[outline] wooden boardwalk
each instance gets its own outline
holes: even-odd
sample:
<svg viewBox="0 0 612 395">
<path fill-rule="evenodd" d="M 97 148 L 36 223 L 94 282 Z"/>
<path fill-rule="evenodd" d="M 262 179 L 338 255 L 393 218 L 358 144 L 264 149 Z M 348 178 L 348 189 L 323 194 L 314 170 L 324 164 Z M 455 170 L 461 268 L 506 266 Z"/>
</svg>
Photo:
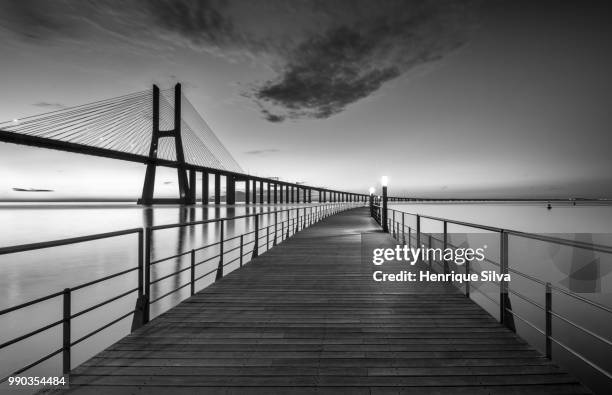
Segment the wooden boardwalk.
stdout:
<svg viewBox="0 0 612 395">
<path fill-rule="evenodd" d="M 521 394 L 538 393 L 563 394 L 589 393 L 575 378 L 561 371 L 452 286 L 432 283 L 377 283 L 372 280 L 373 264 L 361 261 L 362 233 L 367 232 L 368 244 L 391 246 L 396 243 L 368 217 L 367 209 L 354 209 L 328 218 L 289 239 L 162 315 L 72 371 L 70 393 L 91 393 L 252 394 L 320 393 L 373 394 Z M 401 266 L 387 265 L 384 271 L 397 272 Z"/>
</svg>

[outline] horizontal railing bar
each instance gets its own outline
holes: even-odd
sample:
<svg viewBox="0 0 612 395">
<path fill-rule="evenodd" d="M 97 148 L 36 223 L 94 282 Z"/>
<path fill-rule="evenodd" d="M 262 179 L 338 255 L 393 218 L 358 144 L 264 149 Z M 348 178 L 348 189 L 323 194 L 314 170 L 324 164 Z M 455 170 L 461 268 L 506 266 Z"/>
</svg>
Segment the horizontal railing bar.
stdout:
<svg viewBox="0 0 612 395">
<path fill-rule="evenodd" d="M 136 312 L 136 310 L 132 310 L 125 314 L 112 321 L 97 329 L 87 334 L 71 343 L 70 344 L 71 347 L 102 331 L 107 328 L 124 319 L 130 315 Z"/>
<path fill-rule="evenodd" d="M 150 281 L 150 284 L 154 284 L 162 281 L 169 278 L 177 275 L 181 273 L 191 269 L 191 267 L 189 266 L 185 268 L 184 268 L 161 277 L 154 280 Z"/>
<path fill-rule="evenodd" d="M 63 295 L 63 291 L 60 291 L 55 293 L 42 297 L 23 303 L 22 304 L 11 307 L 5 309 L 0 311 L 0 315 L 3 315 L 28 306 L 41 302 Z"/>
<path fill-rule="evenodd" d="M 210 261 L 214 259 L 219 257 L 220 255 L 221 254 L 217 254 L 217 255 L 207 258 L 194 264 L 194 266 L 198 266 L 202 264 Z"/>
<path fill-rule="evenodd" d="M 200 251 L 220 244 L 220 241 L 216 241 L 218 242 L 214 242 L 201 247 L 195 248 L 194 251 Z M 187 251 L 190 252 L 191 250 Z"/>
<path fill-rule="evenodd" d="M 612 341 L 611 341 L 592 331 L 564 317 L 559 314 L 549 310 L 550 313 L 557 318 L 561 319 L 561 320 L 586 333 L 606 344 L 609 346 L 612 346 Z"/>
<path fill-rule="evenodd" d="M 547 283 L 534 277 L 524 273 L 512 268 L 508 267 L 508 271 L 512 273 L 518 274 L 520 276 L 526 279 L 533 281 L 537 283 L 545 286 L 546 284 Z"/>
<path fill-rule="evenodd" d="M 401 211 L 393 209 L 388 210 L 415 216 L 419 215 L 422 218 L 463 226 L 491 231 L 499 233 L 504 232 L 519 237 L 543 241 L 585 249 L 587 249 L 607 253 L 612 253 L 612 247 L 604 245 L 575 241 L 559 238 L 531 233 L 499 228 L 490 226 L 472 223 L 449 219 Z"/>
<path fill-rule="evenodd" d="M 13 376 L 18 375 L 43 362 L 51 358 L 56 355 L 60 354 L 63 350 L 63 348 L 61 348 L 53 352 L 22 368 L 1 379 L 0 378 L 0 383 L 2 383 L 6 381 L 9 377 Z"/>
<path fill-rule="evenodd" d="M 578 248 L 591 250 L 599 252 L 608 253 L 612 253 L 612 247 L 604 245 L 583 242 L 570 240 L 548 236 L 530 233 L 511 230 L 506 230 L 505 232 L 514 236 L 542 241 L 574 247 Z"/>
<path fill-rule="evenodd" d="M 608 372 L 591 361 L 570 347 L 558 340 L 550 336 L 550 340 L 554 342 L 566 350 L 571 354 L 575 356 L 596 370 L 605 376 L 609 379 L 612 379 L 612 374 Z"/>
<path fill-rule="evenodd" d="M 508 308 L 506 308 L 504 309 L 515 317 L 519 318 L 520 320 L 524 322 L 543 335 L 546 336 L 545 332 L 540 329 L 534 324 L 532 323 L 528 320 L 512 310 Z"/>
<path fill-rule="evenodd" d="M 77 237 L 43 242 L 24 244 L 21 245 L 4 247 L 0 248 L 0 255 L 15 253 L 54 247 L 80 243 L 114 237 L 138 233 L 142 232 L 142 228 L 133 228 L 124 230 Z"/>
<path fill-rule="evenodd" d="M 207 276 L 217 271 L 218 269 L 219 268 L 215 268 L 198 277 L 194 279 L 194 282 L 198 281 Z"/>
<path fill-rule="evenodd" d="M 520 293 L 509 288 L 509 285 L 507 288 L 508 292 L 533 305 L 544 311 L 545 310 L 546 310 L 545 306 L 542 305 L 528 297 Z"/>
<path fill-rule="evenodd" d="M 127 269 L 123 271 L 115 273 L 111 275 L 101 278 L 85 283 L 79 285 L 75 287 L 71 288 L 71 291 L 76 291 L 91 285 L 105 281 L 131 272 L 134 271 L 138 270 L 138 266 L 133 268 Z"/>
<path fill-rule="evenodd" d="M 182 252 L 174 255 L 172 256 L 166 257 L 152 261 L 151 260 L 150 265 L 154 265 L 165 261 L 183 256 L 184 256 L 190 253 L 192 251 L 190 250 L 188 251 Z"/>
<path fill-rule="evenodd" d="M 188 282 L 184 284 L 175 289 L 168 292 L 162 295 L 155 299 L 151 300 L 151 304 L 156 302 L 170 295 L 171 294 L 176 292 L 186 287 L 192 285 L 190 284 L 192 283 Z"/>
<path fill-rule="evenodd" d="M 0 349 L 2 349 L 13 344 L 47 330 L 52 328 L 64 322 L 62 321 L 64 320 L 58 320 L 28 333 L 0 344 Z"/>
<path fill-rule="evenodd" d="M 240 257 L 237 257 L 233 259 L 232 260 L 227 262 L 223 264 L 224 267 L 240 259 Z"/>
<path fill-rule="evenodd" d="M 240 245 L 237 246 L 230 249 L 225 250 L 224 253 L 225 254 L 227 254 L 236 250 L 240 249 Z"/>
<path fill-rule="evenodd" d="M 123 293 L 99 303 L 81 311 L 74 314 L 69 317 L 72 319 L 78 317 L 91 311 L 95 309 L 110 303 L 128 295 L 136 291 L 138 291 L 139 287 L 137 287 Z"/>
<path fill-rule="evenodd" d="M 242 219 L 252 217 L 256 215 L 269 215 L 277 213 L 290 212 L 295 210 L 299 208 L 291 208 L 285 209 L 272 211 L 249 214 L 247 214 L 231 217 L 216 218 L 207 220 L 192 221 L 174 224 L 158 225 L 150 227 L 151 230 L 160 230 L 181 227 L 200 225 L 205 224 L 218 222 L 223 221 L 228 221 Z M 342 205 L 342 203 L 326 203 L 320 205 L 307 207 L 323 207 L 330 204 L 335 206 Z M 299 209 L 303 209 L 301 206 Z"/>
<path fill-rule="evenodd" d="M 562 293 L 566 295 L 574 298 L 598 308 L 605 311 L 609 313 L 612 313 L 612 309 L 608 308 L 608 307 L 591 300 L 583 297 L 573 292 L 565 290 L 551 284 L 550 287 L 551 289 Z"/>
</svg>

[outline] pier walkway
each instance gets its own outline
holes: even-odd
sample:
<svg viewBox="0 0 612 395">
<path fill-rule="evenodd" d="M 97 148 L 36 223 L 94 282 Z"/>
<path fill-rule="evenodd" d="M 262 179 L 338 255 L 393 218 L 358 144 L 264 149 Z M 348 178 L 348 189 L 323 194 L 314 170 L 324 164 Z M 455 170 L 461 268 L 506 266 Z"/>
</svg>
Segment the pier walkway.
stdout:
<svg viewBox="0 0 612 395">
<path fill-rule="evenodd" d="M 589 393 L 578 381 L 558 368 L 451 285 L 435 283 L 375 283 L 371 272 L 380 268 L 360 256 L 370 246 L 394 246 L 395 242 L 368 216 L 368 208 L 358 208 L 332 216 L 304 230 L 160 316 L 72 371 L 68 393 L 157 394 L 247 394 L 326 393 L 365 394 L 523 394 L 536 393 L 562 394 Z M 394 273 L 407 267 L 385 263 L 384 272 Z M 362 247 L 362 232 L 366 245 Z"/>
</svg>

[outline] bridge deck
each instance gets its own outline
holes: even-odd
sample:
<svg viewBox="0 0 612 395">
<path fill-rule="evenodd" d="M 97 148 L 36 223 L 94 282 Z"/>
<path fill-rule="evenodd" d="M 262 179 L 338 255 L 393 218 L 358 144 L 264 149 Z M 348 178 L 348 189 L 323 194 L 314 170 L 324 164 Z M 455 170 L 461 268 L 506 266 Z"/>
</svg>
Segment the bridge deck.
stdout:
<svg viewBox="0 0 612 395">
<path fill-rule="evenodd" d="M 367 209 L 355 209 L 329 218 L 303 231 L 164 314 L 72 371 L 70 392 L 83 393 L 188 393 L 241 394 L 308 393 L 393 394 L 406 393 L 467 394 L 490 393 L 589 393 L 574 378 L 561 371 L 451 286 L 428 283 L 376 283 L 370 278 L 374 266 L 360 260 L 361 232 L 371 232 L 367 242 L 390 246 L 395 244 L 367 215 Z M 390 264 L 385 271 L 394 272 L 401 268 Z"/>
</svg>

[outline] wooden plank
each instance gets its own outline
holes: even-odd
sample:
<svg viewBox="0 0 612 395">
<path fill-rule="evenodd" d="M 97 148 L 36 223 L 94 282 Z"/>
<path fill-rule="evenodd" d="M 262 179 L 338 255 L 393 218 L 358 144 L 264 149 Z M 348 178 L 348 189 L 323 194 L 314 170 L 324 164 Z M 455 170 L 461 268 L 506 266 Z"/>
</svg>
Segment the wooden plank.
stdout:
<svg viewBox="0 0 612 395">
<path fill-rule="evenodd" d="M 367 209 L 356 209 L 326 219 L 276 246 L 253 261 L 175 307 L 73 370 L 71 374 L 71 393 L 154 393 L 274 394 L 299 393 L 396 394 L 472 394 L 589 393 L 576 379 L 562 371 L 450 285 L 433 283 L 376 283 L 371 278 L 374 266 L 361 258 L 363 232 L 379 246 L 394 246 L 394 241 L 367 216 Z M 383 270 L 396 271 L 405 268 L 391 262 Z"/>
</svg>

